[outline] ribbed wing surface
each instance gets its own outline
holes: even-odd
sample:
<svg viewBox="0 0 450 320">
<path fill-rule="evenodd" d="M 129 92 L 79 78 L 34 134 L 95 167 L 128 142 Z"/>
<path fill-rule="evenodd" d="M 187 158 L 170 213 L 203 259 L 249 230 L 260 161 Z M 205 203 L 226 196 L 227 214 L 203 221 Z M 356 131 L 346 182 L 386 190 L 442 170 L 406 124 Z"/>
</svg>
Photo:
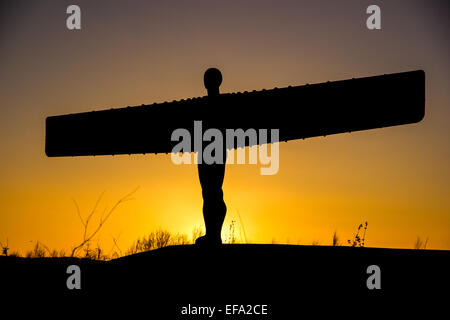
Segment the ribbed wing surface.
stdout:
<svg viewBox="0 0 450 320">
<path fill-rule="evenodd" d="M 217 97 L 204 97 L 164 103 L 49 117 L 46 120 L 46 154 L 51 157 L 59 156 L 108 155 L 116 154 L 163 153 L 171 152 L 177 141 L 171 141 L 172 132 L 178 128 L 185 128 L 194 134 L 194 121 L 202 120 L 203 131 L 209 128 L 228 129 L 279 129 L 281 141 L 406 124 L 418 122 L 424 117 L 425 107 L 425 74 L 421 70 L 370 77 L 259 91 L 221 94 Z"/>
</svg>

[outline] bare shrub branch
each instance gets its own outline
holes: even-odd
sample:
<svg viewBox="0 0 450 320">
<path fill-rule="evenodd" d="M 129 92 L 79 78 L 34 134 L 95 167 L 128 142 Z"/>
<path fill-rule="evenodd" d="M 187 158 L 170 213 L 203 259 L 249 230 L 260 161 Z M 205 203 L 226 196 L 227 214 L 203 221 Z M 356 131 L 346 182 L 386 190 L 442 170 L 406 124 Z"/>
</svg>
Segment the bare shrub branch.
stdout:
<svg viewBox="0 0 450 320">
<path fill-rule="evenodd" d="M 131 196 L 137 191 L 138 187 L 131 192 L 127 194 L 116 202 L 105 216 L 106 207 L 101 216 L 99 223 L 94 231 L 90 235 L 88 232 L 89 223 L 91 219 L 96 211 L 101 199 L 102 199 L 104 192 L 100 195 L 95 204 L 93 209 L 84 221 L 82 217 L 78 205 L 74 200 L 76 206 L 78 215 L 84 228 L 83 239 L 81 243 L 73 248 L 71 253 L 71 257 L 73 257 L 79 249 L 84 247 L 84 246 L 89 244 L 89 243 L 93 238 L 101 229 L 105 223 L 110 217 L 117 207 L 124 202 L 131 200 Z M 86 255 L 88 257 L 90 256 L 89 252 L 89 248 L 87 248 Z"/>
</svg>

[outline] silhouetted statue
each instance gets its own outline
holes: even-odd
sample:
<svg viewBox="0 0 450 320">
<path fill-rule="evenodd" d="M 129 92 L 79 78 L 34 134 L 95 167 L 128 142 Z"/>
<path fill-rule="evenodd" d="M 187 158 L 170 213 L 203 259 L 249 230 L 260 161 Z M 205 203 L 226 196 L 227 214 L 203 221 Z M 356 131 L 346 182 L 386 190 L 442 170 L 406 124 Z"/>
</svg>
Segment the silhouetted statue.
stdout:
<svg viewBox="0 0 450 320">
<path fill-rule="evenodd" d="M 46 153 L 49 157 L 64 156 L 163 153 L 170 153 L 179 142 L 171 140 L 174 130 L 181 128 L 188 130 L 191 136 L 195 136 L 195 121 L 202 121 L 203 129 L 216 128 L 223 133 L 225 129 L 244 130 L 279 129 L 279 141 L 284 141 L 413 123 L 421 121 L 425 113 L 425 73 L 421 70 L 385 75 L 315 84 L 240 93 L 219 93 L 222 76 L 218 69 L 212 68 L 205 72 L 203 80 L 209 96 L 163 103 L 48 117 L 46 121 Z M 203 198 L 203 212 L 207 235 L 198 239 L 195 243 L 215 246 L 221 244 L 221 230 L 227 209 L 223 199 L 222 185 L 224 177 L 226 152 L 224 147 L 222 164 L 207 164 L 199 162 L 198 169 Z M 267 143 L 261 140 L 251 142 L 248 138 L 243 145 L 232 144 L 228 149 Z M 192 143 L 190 149 L 183 152 L 199 152 L 199 147 Z"/>
<path fill-rule="evenodd" d="M 222 185 L 225 172 L 225 163 L 221 164 L 198 164 L 198 170 L 200 182 L 202 188 L 203 204 L 203 213 L 205 224 L 206 232 L 205 236 L 201 237 L 196 240 L 196 244 L 210 244 L 214 245 L 221 244 L 221 231 L 227 209 L 223 197 Z"/>
<path fill-rule="evenodd" d="M 202 190 L 203 204 L 203 213 L 205 224 L 206 234 L 196 240 L 196 244 L 203 245 L 219 245 L 222 243 L 221 238 L 221 231 L 227 209 L 223 197 L 222 185 L 224 180 L 226 157 L 226 148 L 223 149 L 223 162 L 219 164 L 205 164 L 207 163 L 198 164 L 198 170 L 199 178 Z M 208 92 L 208 96 L 212 101 L 219 96 L 219 87 L 222 81 L 222 76 L 220 71 L 215 68 L 209 68 L 204 75 L 204 84 Z M 220 116 L 219 112 L 216 116 Z"/>
</svg>

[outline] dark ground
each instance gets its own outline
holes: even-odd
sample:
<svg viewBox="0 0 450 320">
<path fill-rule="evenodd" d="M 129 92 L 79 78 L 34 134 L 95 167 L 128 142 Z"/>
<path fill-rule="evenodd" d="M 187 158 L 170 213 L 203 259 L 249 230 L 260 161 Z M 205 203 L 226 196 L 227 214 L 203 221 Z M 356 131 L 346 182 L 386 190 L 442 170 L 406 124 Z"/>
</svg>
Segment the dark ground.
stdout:
<svg viewBox="0 0 450 320">
<path fill-rule="evenodd" d="M 315 312 L 319 319 L 321 314 L 350 314 L 363 308 L 367 313 L 383 313 L 387 306 L 394 306 L 400 314 L 407 310 L 412 312 L 418 307 L 432 308 L 447 307 L 439 302 L 449 298 L 450 272 L 450 251 L 312 246 L 277 245 L 226 245 L 214 250 L 187 245 L 169 247 L 125 257 L 107 262 L 91 261 L 67 258 L 46 258 L 32 259 L 9 257 L 0 257 L 1 291 L 14 299 L 45 301 L 45 305 L 52 305 L 55 300 L 60 305 L 78 306 L 96 305 L 99 313 L 113 313 L 118 309 L 140 310 L 147 315 L 146 319 L 211 319 L 206 316 L 187 317 L 180 314 L 183 306 L 214 306 L 223 313 L 216 312 L 213 319 L 301 319 L 306 309 Z M 238 316 L 224 315 L 226 304 L 268 304 L 269 316 Z M 67 277 L 66 268 L 73 263 L 81 267 L 81 290 L 68 290 L 66 284 Z M 368 290 L 366 283 L 369 276 L 366 272 L 368 265 L 378 265 L 381 270 L 381 290 Z"/>
</svg>

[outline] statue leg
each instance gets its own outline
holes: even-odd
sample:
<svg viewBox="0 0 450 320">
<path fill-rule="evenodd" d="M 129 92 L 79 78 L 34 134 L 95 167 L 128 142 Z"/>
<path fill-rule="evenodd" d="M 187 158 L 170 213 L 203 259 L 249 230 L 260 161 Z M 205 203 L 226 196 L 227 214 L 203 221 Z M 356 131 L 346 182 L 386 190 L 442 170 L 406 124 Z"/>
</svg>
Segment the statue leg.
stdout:
<svg viewBox="0 0 450 320">
<path fill-rule="evenodd" d="M 223 197 L 222 187 L 225 171 L 225 163 L 221 164 L 199 164 L 198 167 L 199 178 L 202 189 L 203 203 L 203 213 L 205 224 L 206 232 L 205 236 L 201 237 L 196 240 L 196 244 L 204 244 L 219 245 L 222 243 L 221 238 L 221 231 L 227 209 Z"/>
</svg>

